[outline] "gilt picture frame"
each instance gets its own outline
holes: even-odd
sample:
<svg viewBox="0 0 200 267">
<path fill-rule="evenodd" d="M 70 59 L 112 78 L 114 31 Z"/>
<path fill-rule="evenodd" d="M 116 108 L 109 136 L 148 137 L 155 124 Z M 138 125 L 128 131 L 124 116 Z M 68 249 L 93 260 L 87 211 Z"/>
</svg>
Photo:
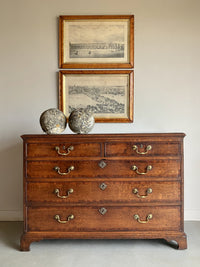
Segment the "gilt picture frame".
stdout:
<svg viewBox="0 0 200 267">
<path fill-rule="evenodd" d="M 134 68 L 134 15 L 102 15 L 100 16 L 95 15 L 91 16 L 59 16 L 59 68 L 76 69 L 97 69 Z"/>
<path fill-rule="evenodd" d="M 89 108 L 94 115 L 95 122 L 133 122 L 133 93 L 134 87 L 133 80 L 133 70 L 61 70 L 59 73 L 59 108 L 66 116 L 68 118 L 70 114 L 74 109 L 81 108 Z"/>
</svg>

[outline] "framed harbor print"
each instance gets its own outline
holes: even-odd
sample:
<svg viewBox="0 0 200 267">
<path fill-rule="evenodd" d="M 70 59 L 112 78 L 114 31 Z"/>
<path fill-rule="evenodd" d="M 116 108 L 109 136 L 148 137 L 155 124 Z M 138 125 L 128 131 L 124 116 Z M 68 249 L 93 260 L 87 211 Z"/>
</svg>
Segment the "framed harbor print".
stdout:
<svg viewBox="0 0 200 267">
<path fill-rule="evenodd" d="M 111 68 L 133 68 L 134 54 L 134 15 L 104 15 L 102 16 L 59 16 L 59 67 L 62 68 L 98 69 L 100 68 L 104 69 Z"/>
<path fill-rule="evenodd" d="M 95 119 L 95 122 L 133 122 L 133 70 L 63 70 L 59 72 L 59 109 L 68 117 L 73 110 L 79 108 L 89 108 L 94 115 Z"/>
</svg>

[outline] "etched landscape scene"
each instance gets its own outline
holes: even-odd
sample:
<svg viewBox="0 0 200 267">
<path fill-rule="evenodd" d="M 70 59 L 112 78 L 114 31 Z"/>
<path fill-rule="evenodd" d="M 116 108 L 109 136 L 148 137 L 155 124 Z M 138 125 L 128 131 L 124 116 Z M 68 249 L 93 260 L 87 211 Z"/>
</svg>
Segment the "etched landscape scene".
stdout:
<svg viewBox="0 0 200 267">
<path fill-rule="evenodd" d="M 70 43 L 70 58 L 123 58 L 124 56 L 124 44 L 122 43 L 116 43 L 112 42 L 114 43 Z"/>
<path fill-rule="evenodd" d="M 97 24 L 91 23 L 87 23 L 87 25 L 69 25 L 69 58 L 106 58 L 118 58 L 120 59 L 125 57 L 125 38 L 124 40 L 125 30 L 124 25 L 110 25 L 109 23 L 105 24 Z"/>
<path fill-rule="evenodd" d="M 91 111 L 96 114 L 121 114 L 125 113 L 125 86 L 80 86 L 72 85 L 74 86 L 69 86 L 69 113 L 71 113 L 74 109 L 79 108 L 90 108 Z"/>
</svg>

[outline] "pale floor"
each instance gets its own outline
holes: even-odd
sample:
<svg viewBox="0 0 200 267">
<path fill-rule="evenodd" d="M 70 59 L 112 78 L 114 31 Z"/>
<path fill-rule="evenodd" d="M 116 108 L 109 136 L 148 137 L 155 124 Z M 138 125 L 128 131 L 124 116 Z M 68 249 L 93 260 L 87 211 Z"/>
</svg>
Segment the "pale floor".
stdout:
<svg viewBox="0 0 200 267">
<path fill-rule="evenodd" d="M 22 231 L 22 222 L 0 222 L 0 267 L 30 267 L 34 266 L 41 267 L 87 267 L 130 267 L 144 267 L 159 266 L 163 267 L 167 266 L 186 267 L 200 267 L 200 222 L 185 222 L 185 231 L 188 237 L 188 250 L 177 250 L 168 245 L 165 241 L 161 240 L 44 240 L 39 242 L 31 243 L 31 252 L 23 252 L 19 251 L 19 241 Z"/>
</svg>

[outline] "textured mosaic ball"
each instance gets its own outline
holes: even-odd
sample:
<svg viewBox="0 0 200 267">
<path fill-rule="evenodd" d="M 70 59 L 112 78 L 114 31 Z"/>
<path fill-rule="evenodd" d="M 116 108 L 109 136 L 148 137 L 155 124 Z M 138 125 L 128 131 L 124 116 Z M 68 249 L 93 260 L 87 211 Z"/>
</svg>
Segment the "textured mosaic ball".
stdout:
<svg viewBox="0 0 200 267">
<path fill-rule="evenodd" d="M 92 113 L 89 109 L 85 108 L 80 108 L 72 111 L 70 114 L 68 124 L 69 122 L 69 127 L 74 133 L 81 134 L 85 134 L 89 133 L 92 129 L 94 125 L 95 121 L 94 117 Z"/>
<path fill-rule="evenodd" d="M 59 134 L 63 132 L 66 129 L 67 123 L 66 117 L 63 112 L 58 109 L 54 108 L 52 108 L 43 112 L 40 117 L 40 124 L 43 131 L 48 134 Z"/>
</svg>

